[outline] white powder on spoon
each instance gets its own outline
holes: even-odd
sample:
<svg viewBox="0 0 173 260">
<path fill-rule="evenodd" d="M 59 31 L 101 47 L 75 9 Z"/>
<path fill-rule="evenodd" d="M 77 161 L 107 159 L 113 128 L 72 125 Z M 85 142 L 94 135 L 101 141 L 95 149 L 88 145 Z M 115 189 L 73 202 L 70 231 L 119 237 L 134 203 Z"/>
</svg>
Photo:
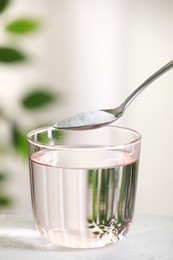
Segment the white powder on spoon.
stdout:
<svg viewBox="0 0 173 260">
<path fill-rule="evenodd" d="M 54 126 L 57 127 L 61 128 L 66 127 L 83 127 L 91 125 L 98 125 L 107 122 L 116 120 L 114 115 L 104 111 L 101 111 L 97 110 L 99 111 L 95 111 L 80 113 L 78 114 L 67 118 L 67 119 L 62 120 L 57 124 Z"/>
</svg>

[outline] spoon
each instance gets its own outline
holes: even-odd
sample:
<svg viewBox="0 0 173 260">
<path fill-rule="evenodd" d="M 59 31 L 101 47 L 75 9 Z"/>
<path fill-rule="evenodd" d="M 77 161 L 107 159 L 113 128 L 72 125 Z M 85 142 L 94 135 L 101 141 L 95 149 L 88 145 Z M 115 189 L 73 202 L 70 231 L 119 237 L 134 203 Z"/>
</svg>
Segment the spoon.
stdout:
<svg viewBox="0 0 173 260">
<path fill-rule="evenodd" d="M 54 128 L 66 130 L 86 130 L 98 128 L 105 126 L 112 123 L 121 117 L 124 113 L 126 109 L 133 100 L 149 85 L 163 74 L 173 67 L 173 60 L 172 60 L 153 74 L 145 81 L 134 91 L 125 100 L 121 105 L 115 108 L 111 109 L 105 109 L 81 113 L 75 115 L 64 119 L 54 124 Z"/>
</svg>

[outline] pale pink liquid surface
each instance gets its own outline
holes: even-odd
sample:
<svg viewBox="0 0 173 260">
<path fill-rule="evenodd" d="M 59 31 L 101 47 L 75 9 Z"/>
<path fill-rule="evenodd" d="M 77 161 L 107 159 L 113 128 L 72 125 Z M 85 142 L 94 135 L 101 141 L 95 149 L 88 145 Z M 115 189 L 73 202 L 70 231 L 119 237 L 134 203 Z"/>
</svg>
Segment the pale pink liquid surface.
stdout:
<svg viewBox="0 0 173 260">
<path fill-rule="evenodd" d="M 42 151 L 31 155 L 30 163 L 31 190 L 33 210 L 37 227 L 44 238 L 58 245 L 77 248 L 101 247 L 118 241 L 126 234 L 132 221 L 134 210 L 137 179 L 138 161 L 133 155 L 119 151 L 113 152 L 104 151 L 91 153 L 73 152 L 68 152 L 46 151 Z"/>
</svg>

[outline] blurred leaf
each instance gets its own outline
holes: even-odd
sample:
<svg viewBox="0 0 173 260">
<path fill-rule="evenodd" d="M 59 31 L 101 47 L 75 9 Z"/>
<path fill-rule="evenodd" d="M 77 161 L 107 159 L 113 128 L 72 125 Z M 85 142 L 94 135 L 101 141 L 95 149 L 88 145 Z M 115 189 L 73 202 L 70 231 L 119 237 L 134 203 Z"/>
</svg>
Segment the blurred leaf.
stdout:
<svg viewBox="0 0 173 260">
<path fill-rule="evenodd" d="M 89 226 L 87 227 L 91 229 L 95 228 L 95 225 L 91 225 Z"/>
<path fill-rule="evenodd" d="M 92 223 L 92 219 L 88 218 L 88 223 L 91 224 Z"/>
<path fill-rule="evenodd" d="M 34 20 L 25 18 L 20 18 L 22 19 L 18 19 L 12 22 L 6 27 L 7 31 L 18 34 L 24 34 L 29 33 L 38 28 L 38 22 Z"/>
<path fill-rule="evenodd" d="M 21 61 L 25 60 L 25 55 L 20 51 L 13 48 L 5 47 L 0 47 L 0 62 L 9 63 L 21 62 Z"/>
<path fill-rule="evenodd" d="M 0 13 L 2 13 L 8 5 L 10 1 L 8 0 L 0 0 Z"/>
<path fill-rule="evenodd" d="M 63 132 L 59 130 L 53 130 L 55 131 L 51 131 L 51 135 L 50 135 L 46 132 L 42 132 L 37 135 L 37 141 L 45 144 L 50 144 L 48 143 L 54 144 L 52 143 L 57 144 L 62 140 L 63 136 Z"/>
<path fill-rule="evenodd" d="M 62 139 L 63 135 L 63 132 L 59 130 L 54 130 L 56 131 L 52 131 L 52 135 L 53 139 L 58 140 Z"/>
<path fill-rule="evenodd" d="M 0 172 L 0 182 L 2 182 L 7 179 L 7 174 L 3 172 Z"/>
<path fill-rule="evenodd" d="M 12 128 L 12 143 L 16 151 L 20 154 L 25 158 L 27 158 L 28 152 L 26 136 L 26 134 L 22 133 L 16 125 L 14 124 Z"/>
<path fill-rule="evenodd" d="M 43 133 L 39 133 L 37 137 L 37 141 L 39 142 L 48 144 L 48 136 L 46 132 L 41 132 Z"/>
<path fill-rule="evenodd" d="M 1 197 L 0 195 L 0 208 L 7 208 L 7 207 L 11 206 L 12 202 L 12 199 L 10 197 L 2 195 Z"/>
<path fill-rule="evenodd" d="M 98 231 L 91 232 L 95 235 L 99 235 L 101 233 L 99 231 Z"/>
<path fill-rule="evenodd" d="M 55 96 L 54 94 L 44 90 L 36 90 L 31 93 L 30 93 L 23 98 L 22 101 L 21 100 L 23 106 L 28 109 L 37 109 L 42 107 L 54 101 L 55 100 Z"/>
</svg>

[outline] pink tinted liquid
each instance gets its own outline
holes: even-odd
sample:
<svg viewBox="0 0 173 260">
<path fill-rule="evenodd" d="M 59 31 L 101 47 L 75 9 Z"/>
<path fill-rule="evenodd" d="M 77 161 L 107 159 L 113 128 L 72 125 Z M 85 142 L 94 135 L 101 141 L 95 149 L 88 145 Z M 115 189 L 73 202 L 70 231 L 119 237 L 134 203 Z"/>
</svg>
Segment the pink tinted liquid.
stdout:
<svg viewBox="0 0 173 260">
<path fill-rule="evenodd" d="M 55 151 L 44 151 L 33 154 L 30 160 L 30 169 L 32 204 L 37 227 L 44 238 L 58 245 L 77 248 L 84 248 L 99 247 L 114 243 L 121 239 L 127 233 L 133 217 L 135 201 L 138 165 L 138 161 L 130 154 L 119 151 L 114 153 L 112 152 L 103 151 L 96 156 L 90 153 L 86 155 L 79 151 L 75 154 L 59 153 Z"/>
</svg>

